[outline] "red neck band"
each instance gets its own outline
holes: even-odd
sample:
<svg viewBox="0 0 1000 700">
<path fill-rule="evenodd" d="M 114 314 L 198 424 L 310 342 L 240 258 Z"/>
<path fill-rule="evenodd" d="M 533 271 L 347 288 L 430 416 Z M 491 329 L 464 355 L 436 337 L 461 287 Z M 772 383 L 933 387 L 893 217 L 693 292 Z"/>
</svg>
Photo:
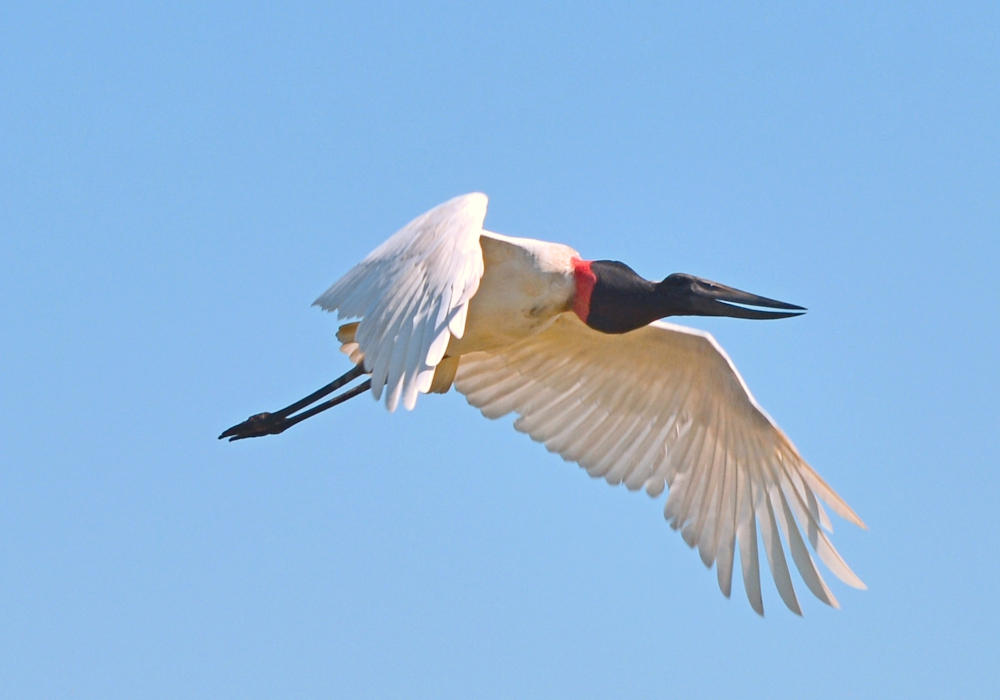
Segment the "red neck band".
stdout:
<svg viewBox="0 0 1000 700">
<path fill-rule="evenodd" d="M 590 305 L 592 293 L 597 279 L 595 274 L 591 269 L 591 262 L 582 260 L 578 258 L 573 258 L 572 262 L 576 287 L 573 310 L 582 321 L 586 322 L 590 312 Z"/>
</svg>

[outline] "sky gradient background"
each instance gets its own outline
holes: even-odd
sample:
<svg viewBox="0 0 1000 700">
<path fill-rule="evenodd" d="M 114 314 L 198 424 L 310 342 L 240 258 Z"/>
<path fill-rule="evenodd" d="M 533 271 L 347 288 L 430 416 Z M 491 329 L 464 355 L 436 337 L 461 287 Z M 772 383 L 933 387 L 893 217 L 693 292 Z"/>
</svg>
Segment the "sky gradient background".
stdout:
<svg viewBox="0 0 1000 700">
<path fill-rule="evenodd" d="M 1000 7 L 995 3 L 678 4 L 504 3 L 341 4 L 176 4 L 154 10 L 125 3 L 76 7 L 20 3 L 0 6 L 0 667 L 0 695 L 11 698 L 662 698 L 994 698 L 1000 690 L 1000 471 L 1000 242 Z M 277 437 L 227 444 L 215 436 L 251 413 L 281 407 L 347 370 L 334 338 L 336 320 L 309 305 L 342 273 L 407 221 L 451 196 L 476 190 L 490 194 L 488 229 L 571 244 L 587 258 L 621 259 L 653 279 L 681 270 L 810 308 L 803 318 L 773 323 L 688 319 L 717 336 L 758 398 L 809 460 L 870 526 L 866 532 L 836 520 L 833 542 L 870 589 L 861 593 L 828 578 L 844 609 L 827 609 L 798 584 L 804 619 L 787 612 L 766 576 L 764 620 L 754 615 L 737 584 L 731 601 L 662 517 L 662 502 L 593 480 L 500 421 L 486 421 L 457 394 L 423 398 L 414 413 L 391 414 L 364 397 Z"/>
</svg>

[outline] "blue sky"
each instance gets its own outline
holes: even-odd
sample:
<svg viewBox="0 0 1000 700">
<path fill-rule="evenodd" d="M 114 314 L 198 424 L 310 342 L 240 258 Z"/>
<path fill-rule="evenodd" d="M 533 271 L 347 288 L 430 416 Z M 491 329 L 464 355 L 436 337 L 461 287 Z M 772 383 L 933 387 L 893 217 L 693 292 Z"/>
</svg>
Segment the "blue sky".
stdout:
<svg viewBox="0 0 1000 700">
<path fill-rule="evenodd" d="M 994 3 L 515 4 L 394 4 L 3 5 L 0 9 L 0 442 L 0 691 L 8 698 L 605 697 L 888 698 L 995 697 L 1000 685 L 1000 605 L 997 598 L 1000 471 L 1000 296 L 994 291 L 1000 264 L 1000 8 Z M 689 319 L 716 334 L 759 399 L 810 461 L 867 522 L 868 532 L 837 521 L 834 542 L 871 590 L 832 585 L 844 608 L 835 612 L 803 594 L 804 619 L 788 613 L 765 580 L 765 619 L 757 618 L 738 589 L 727 602 L 699 560 L 663 522 L 661 502 L 595 481 L 499 421 L 486 421 L 454 392 L 392 415 L 362 398 L 276 437 L 227 445 L 217 433 L 252 413 L 282 406 L 347 370 L 334 340 L 335 320 L 309 304 L 356 261 L 413 217 L 443 200 L 475 189 L 489 193 L 491 230 L 569 243 L 587 258 L 623 259 L 649 278 L 684 271 L 810 308 L 803 318 L 773 323 Z"/>
</svg>

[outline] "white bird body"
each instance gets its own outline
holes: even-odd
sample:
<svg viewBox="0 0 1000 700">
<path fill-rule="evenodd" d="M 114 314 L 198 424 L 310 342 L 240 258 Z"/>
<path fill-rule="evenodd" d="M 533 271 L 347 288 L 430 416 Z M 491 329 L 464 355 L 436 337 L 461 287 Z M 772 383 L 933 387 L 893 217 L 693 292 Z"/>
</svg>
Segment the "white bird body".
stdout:
<svg viewBox="0 0 1000 700">
<path fill-rule="evenodd" d="M 567 460 L 579 463 L 590 475 L 656 496 L 669 489 L 664 515 L 708 566 L 716 564 L 720 589 L 728 597 L 737 546 L 748 600 L 763 615 L 758 562 L 758 528 L 779 594 L 791 611 L 800 612 L 782 545 L 783 538 L 807 587 L 823 602 L 839 607 L 819 573 L 805 542 L 838 578 L 857 588 L 865 586 L 835 551 L 825 532 L 832 528 L 821 501 L 847 520 L 865 527 L 851 509 L 811 468 L 754 399 L 728 357 L 709 334 L 644 317 L 684 314 L 777 318 L 792 314 L 751 311 L 725 304 L 705 305 L 706 298 L 784 309 L 801 309 L 685 275 L 674 275 L 657 284 L 642 280 L 621 263 L 582 261 L 576 250 L 564 245 L 502 235 L 482 230 L 488 198 L 478 193 L 455 198 L 417 218 L 374 251 L 315 302 L 324 309 L 361 320 L 341 326 L 342 349 L 371 377 L 371 389 L 377 400 L 385 390 L 387 408 L 414 407 L 419 393 L 447 391 L 452 385 L 488 418 L 517 413 L 514 426 Z M 693 311 L 671 310 L 686 293 L 698 303 Z M 240 433 L 238 425 L 223 436 Z"/>
<path fill-rule="evenodd" d="M 506 236 L 481 229 L 479 239 L 483 264 L 483 272 L 475 295 L 469 300 L 465 326 L 460 336 L 452 332 L 442 360 L 437 365 L 429 392 L 444 393 L 451 388 L 461 356 L 511 346 L 537 333 L 554 320 L 556 316 L 572 309 L 576 288 L 572 260 L 580 255 L 568 246 L 531 239 Z M 365 360 L 355 335 L 360 323 L 342 325 L 337 335 L 343 344 L 341 349 L 357 365 Z"/>
<path fill-rule="evenodd" d="M 576 289 L 572 261 L 580 255 L 568 246 L 524 238 L 509 237 L 483 230 L 480 237 L 484 263 L 484 271 L 478 291 L 471 299 L 465 331 L 461 337 L 451 337 L 445 357 L 456 357 L 474 352 L 491 350 L 512 345 L 540 331 L 558 315 L 572 309 Z"/>
</svg>

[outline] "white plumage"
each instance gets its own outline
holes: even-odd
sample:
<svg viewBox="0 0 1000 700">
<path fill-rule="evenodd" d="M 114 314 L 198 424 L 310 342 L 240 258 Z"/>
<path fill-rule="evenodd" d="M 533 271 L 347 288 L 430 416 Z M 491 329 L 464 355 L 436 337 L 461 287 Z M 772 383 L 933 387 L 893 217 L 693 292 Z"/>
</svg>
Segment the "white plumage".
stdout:
<svg viewBox="0 0 1000 700">
<path fill-rule="evenodd" d="M 516 412 L 515 428 L 597 477 L 657 496 L 669 488 L 664 515 L 707 566 L 716 565 L 720 590 L 729 597 L 737 545 L 746 592 L 753 609 L 763 615 L 758 562 L 758 529 L 780 597 L 791 610 L 800 613 L 781 539 L 806 585 L 820 601 L 839 606 L 813 561 L 805 541 L 835 575 L 850 586 L 865 588 L 829 542 L 830 522 L 822 503 L 861 528 L 862 521 L 802 458 L 790 441 L 756 402 L 730 360 L 710 334 L 658 321 L 625 333 L 598 333 L 573 312 L 579 281 L 573 276 L 577 252 L 563 245 L 503 236 L 482 230 L 488 198 L 478 193 L 455 198 L 414 220 L 370 254 L 316 301 L 320 307 L 360 321 L 340 328 L 345 351 L 371 375 L 371 389 L 377 400 L 385 390 L 387 409 L 414 408 L 419 393 L 447 390 L 452 385 L 489 419 Z"/>
<path fill-rule="evenodd" d="M 542 332 L 500 351 L 463 355 L 454 386 L 487 417 L 496 418 L 514 411 L 520 416 L 513 425 L 568 461 L 577 462 L 593 476 L 659 497 L 665 485 L 671 490 L 663 514 L 691 547 L 697 547 L 706 567 L 716 563 L 720 590 L 729 596 L 736 541 L 739 542 L 744 581 L 751 606 L 762 614 L 755 522 L 759 524 L 771 570 L 783 602 L 794 612 L 800 611 L 777 532 L 780 528 L 806 585 L 821 601 L 838 606 L 807 552 L 793 512 L 818 556 L 842 581 L 859 588 L 865 587 L 831 545 L 821 526 L 831 527 L 820 500 L 825 501 L 839 515 L 862 527 L 862 522 L 800 456 L 792 444 L 753 399 L 728 357 L 709 334 L 659 321 L 621 336 L 595 333 L 572 314 L 563 314 Z"/>
<path fill-rule="evenodd" d="M 362 318 L 355 337 L 366 358 L 366 368 L 372 372 L 372 393 L 378 400 L 384 386 L 387 391 L 386 404 L 390 411 L 395 409 L 401 397 L 406 408 L 413 409 L 418 392 L 427 393 L 435 368 L 443 357 L 451 337 L 463 337 L 469 302 L 478 289 L 484 266 L 479 240 L 488 201 L 485 195 L 474 194 L 454 199 L 417 218 L 381 245 L 323 294 L 315 303 L 328 311 L 338 310 L 341 317 Z"/>
</svg>

